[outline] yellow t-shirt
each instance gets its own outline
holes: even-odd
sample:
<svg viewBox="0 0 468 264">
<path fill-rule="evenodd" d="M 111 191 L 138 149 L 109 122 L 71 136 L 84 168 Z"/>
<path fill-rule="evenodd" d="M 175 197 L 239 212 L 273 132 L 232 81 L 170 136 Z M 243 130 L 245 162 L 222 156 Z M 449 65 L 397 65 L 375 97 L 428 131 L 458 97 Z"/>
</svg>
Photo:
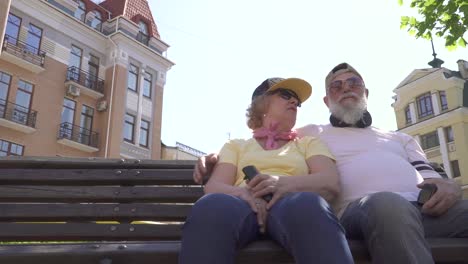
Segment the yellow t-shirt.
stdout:
<svg viewBox="0 0 468 264">
<path fill-rule="evenodd" d="M 315 155 L 321 155 L 329 157 L 334 160 L 335 158 L 329 151 L 325 144 L 321 142 L 318 138 L 306 136 L 307 137 L 297 138 L 289 142 L 280 148 L 273 150 L 264 150 L 260 144 L 253 138 L 247 139 L 236 139 L 228 141 L 222 148 L 219 154 L 219 162 L 232 164 L 237 167 L 237 172 L 235 186 L 241 185 L 244 181 L 244 175 L 241 168 L 249 165 L 253 165 L 263 174 L 282 176 L 307 175 L 309 172 L 306 160 Z"/>
</svg>

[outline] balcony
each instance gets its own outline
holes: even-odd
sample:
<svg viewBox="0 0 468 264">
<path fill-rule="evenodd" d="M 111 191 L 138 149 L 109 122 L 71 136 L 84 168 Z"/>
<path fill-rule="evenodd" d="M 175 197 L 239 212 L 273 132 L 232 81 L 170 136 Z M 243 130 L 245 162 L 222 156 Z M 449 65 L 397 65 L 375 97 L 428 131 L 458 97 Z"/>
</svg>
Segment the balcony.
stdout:
<svg viewBox="0 0 468 264">
<path fill-rule="evenodd" d="M 14 130 L 28 134 L 32 133 L 36 131 L 35 127 L 37 114 L 37 111 L 32 110 L 16 104 L 0 99 L 0 126 L 7 127 Z"/>
<path fill-rule="evenodd" d="M 88 72 L 82 70 L 74 66 L 67 68 L 67 73 L 66 77 L 65 86 L 68 92 L 70 85 L 75 86 L 79 88 L 79 92 L 75 92 L 72 96 L 77 96 L 81 93 L 85 94 L 95 99 L 99 99 L 104 97 L 104 81 L 96 76 Z"/>
<path fill-rule="evenodd" d="M 139 32 L 136 36 L 136 40 L 142 43 L 147 46 L 149 45 L 149 36 L 144 34 L 141 32 Z"/>
<path fill-rule="evenodd" d="M 92 131 L 85 128 L 74 125 L 71 123 L 65 122 L 60 124 L 60 127 L 58 133 L 58 143 L 86 152 L 90 153 L 98 151 L 98 133 Z"/>
<path fill-rule="evenodd" d="M 13 37 L 6 34 L 4 40 L 2 47 L 3 52 L 1 53 L 0 57 L 6 60 L 30 71 L 34 73 L 39 73 L 45 70 L 44 66 L 45 58 L 46 53 Z"/>
</svg>

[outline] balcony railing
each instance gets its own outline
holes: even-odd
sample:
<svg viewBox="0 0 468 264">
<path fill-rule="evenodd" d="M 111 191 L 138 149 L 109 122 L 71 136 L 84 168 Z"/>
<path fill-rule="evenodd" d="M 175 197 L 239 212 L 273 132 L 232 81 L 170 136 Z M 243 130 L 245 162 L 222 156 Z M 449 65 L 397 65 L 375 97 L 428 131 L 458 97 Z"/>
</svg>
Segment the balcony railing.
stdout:
<svg viewBox="0 0 468 264">
<path fill-rule="evenodd" d="M 65 122 L 60 124 L 60 126 L 58 134 L 58 139 L 67 139 L 89 146 L 96 148 L 98 147 L 98 133 L 92 131 L 85 128 L 74 125 L 71 123 Z"/>
<path fill-rule="evenodd" d="M 144 34 L 141 32 L 139 32 L 136 36 L 136 40 L 148 46 L 149 42 L 149 36 Z"/>
<path fill-rule="evenodd" d="M 5 35 L 4 41 L 2 47 L 3 51 L 7 52 L 18 57 L 23 59 L 35 65 L 43 67 L 44 65 L 45 57 L 46 53 L 36 48 L 9 35 Z"/>
<path fill-rule="evenodd" d="M 88 72 L 82 70 L 74 66 L 68 67 L 66 79 L 68 81 L 73 81 L 85 87 L 100 93 L 104 95 L 104 80 L 103 80 L 92 74 Z"/>
<path fill-rule="evenodd" d="M 0 99 L 0 118 L 1 118 L 20 124 L 34 128 L 36 123 L 37 111 L 29 109 L 19 105 Z"/>
</svg>

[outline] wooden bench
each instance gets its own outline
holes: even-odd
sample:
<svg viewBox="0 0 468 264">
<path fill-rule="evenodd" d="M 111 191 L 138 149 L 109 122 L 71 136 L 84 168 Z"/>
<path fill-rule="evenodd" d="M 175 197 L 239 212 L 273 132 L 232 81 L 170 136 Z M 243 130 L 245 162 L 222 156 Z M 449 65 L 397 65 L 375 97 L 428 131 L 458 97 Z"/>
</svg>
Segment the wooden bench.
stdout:
<svg viewBox="0 0 468 264">
<path fill-rule="evenodd" d="M 9 157 L 0 159 L 0 242 L 0 264 L 20 264 L 41 263 L 52 264 L 132 264 L 177 263 L 177 257 L 180 246 L 181 227 L 194 202 L 203 194 L 202 188 L 192 182 L 193 162 L 185 161 L 122 160 L 51 158 L 28 158 Z M 293 263 L 292 258 L 282 249 L 270 241 L 261 241 L 253 243 L 239 252 L 237 263 Z M 468 263 L 468 239 L 429 239 L 433 254 L 438 263 Z M 366 249 L 361 241 L 349 241 L 353 255 L 358 263 L 366 263 L 370 260 Z M 11 241 L 23 241 L 18 244 Z"/>
</svg>

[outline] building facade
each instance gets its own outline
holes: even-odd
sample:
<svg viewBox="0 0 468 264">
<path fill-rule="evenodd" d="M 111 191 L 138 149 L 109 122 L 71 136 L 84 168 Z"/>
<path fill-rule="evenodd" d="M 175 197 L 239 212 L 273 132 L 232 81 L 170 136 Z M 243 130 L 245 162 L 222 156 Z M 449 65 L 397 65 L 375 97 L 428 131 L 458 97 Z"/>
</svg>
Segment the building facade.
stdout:
<svg viewBox="0 0 468 264">
<path fill-rule="evenodd" d="M 0 2 L 0 34 L 3 38 L 0 56 L 0 155 L 55 156 L 161 159 L 161 129 L 163 94 L 167 73 L 174 64 L 165 56 L 169 45 L 161 40 L 147 0 L 107 0 L 97 4 L 90 0 L 13 0 Z"/>
<path fill-rule="evenodd" d="M 468 61 L 458 60 L 458 72 L 440 66 L 426 69 L 416 69 L 410 74 L 394 89 L 395 94 L 395 101 L 393 105 L 396 117 L 398 130 L 413 136 L 420 144 L 430 161 L 443 167 L 448 177 L 452 178 L 460 184 L 464 190 L 464 196 L 468 198 Z"/>
</svg>

